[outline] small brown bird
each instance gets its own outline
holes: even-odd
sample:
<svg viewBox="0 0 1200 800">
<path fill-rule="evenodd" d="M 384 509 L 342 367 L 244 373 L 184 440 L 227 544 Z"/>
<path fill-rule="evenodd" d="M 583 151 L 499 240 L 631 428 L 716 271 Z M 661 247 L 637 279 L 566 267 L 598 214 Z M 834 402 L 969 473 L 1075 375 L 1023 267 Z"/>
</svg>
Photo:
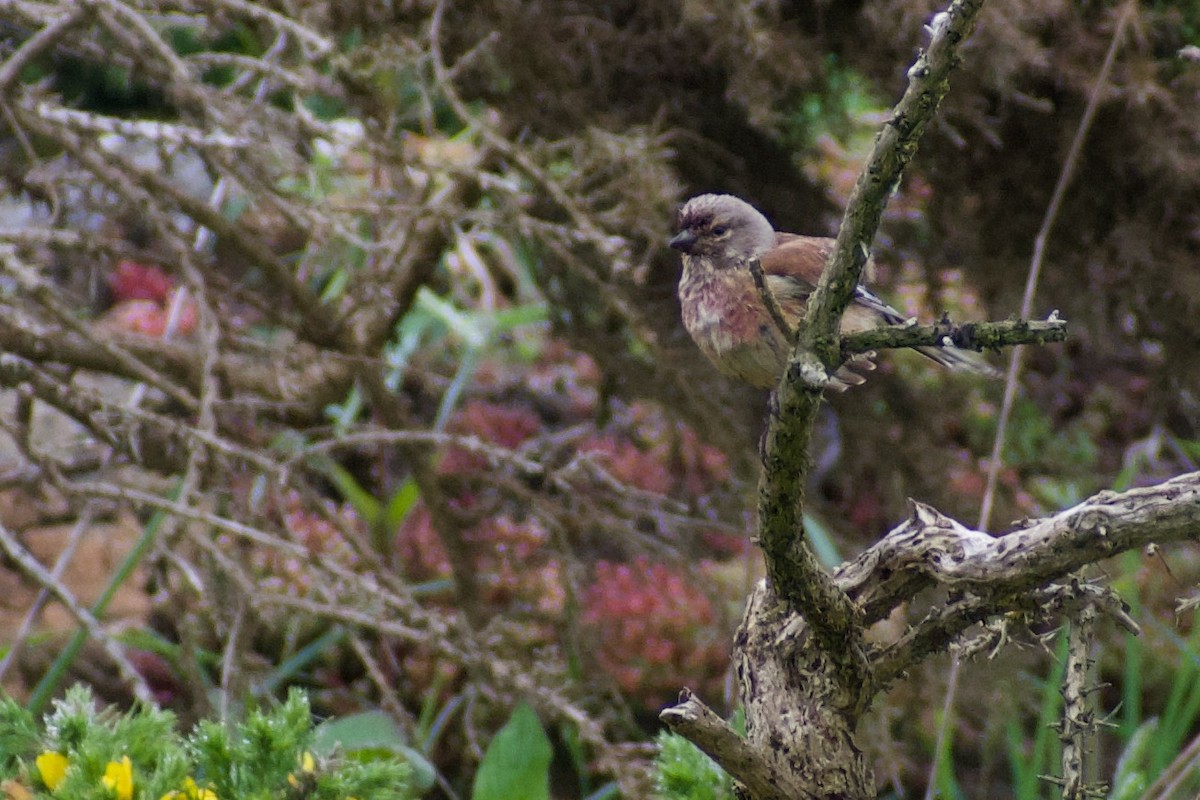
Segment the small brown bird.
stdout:
<svg viewBox="0 0 1200 800">
<path fill-rule="evenodd" d="M 736 196 L 706 193 L 690 199 L 679 211 L 678 232 L 668 244 L 683 253 L 683 270 L 679 286 L 683 323 L 700 349 L 721 372 L 761 388 L 775 387 L 790 355 L 793 343 L 777 327 L 754 281 L 748 262 L 758 257 L 767 283 L 786 322 L 794 330 L 803 314 L 805 302 L 817 283 L 835 240 L 777 232 L 760 212 Z M 843 331 L 854 332 L 906 322 L 904 316 L 860 284 L 840 323 Z M 994 375 L 996 371 L 974 353 L 953 348 L 921 347 L 918 351 L 946 367 Z M 868 355 L 842 367 L 831 379 L 830 386 L 840 391 L 865 380 L 853 370 L 875 369 Z"/>
</svg>

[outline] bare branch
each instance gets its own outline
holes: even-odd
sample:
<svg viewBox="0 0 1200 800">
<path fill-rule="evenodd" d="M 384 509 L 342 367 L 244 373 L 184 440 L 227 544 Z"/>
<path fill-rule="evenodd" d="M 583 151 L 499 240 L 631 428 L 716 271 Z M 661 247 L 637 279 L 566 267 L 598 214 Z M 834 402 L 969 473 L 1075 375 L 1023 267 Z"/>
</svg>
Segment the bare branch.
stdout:
<svg viewBox="0 0 1200 800">
<path fill-rule="evenodd" d="M 1007 321 L 954 324 L 944 318 L 936 325 L 888 326 L 868 331 L 846 334 L 841 338 L 841 351 L 843 359 L 849 358 L 855 354 L 882 349 L 911 348 L 926 346 L 942 347 L 951 346 L 961 349 L 979 351 L 1018 345 L 1044 344 L 1064 341 L 1067 333 L 1067 321 L 1054 318 L 1044 321 L 1028 321 L 1016 319 Z"/>
<path fill-rule="evenodd" d="M 0 263 L 9 274 L 63 325 L 80 335 L 89 336 L 88 325 L 74 317 L 72 312 L 57 296 L 55 289 L 42 279 L 35 270 L 21 261 L 12 248 L 0 246 Z M 93 337 L 93 349 L 103 352 L 104 356 L 116 362 L 121 370 L 159 389 L 187 409 L 196 409 L 196 400 L 190 394 L 170 381 L 127 351 L 103 337 Z"/>
<path fill-rule="evenodd" d="M 971 34 L 984 0 L 954 0 L 946 11 L 935 15 L 928 29 L 931 35 L 929 46 L 909 69 L 907 89 L 881 132 L 849 198 L 834 248 L 822 277 L 806 305 L 805 330 L 800 342 L 804 349 L 815 348 L 823 363 L 830 364 L 837 353 L 835 337 L 838 323 L 858 284 L 887 200 L 899 184 L 905 169 L 915 154 L 919 140 L 948 90 L 950 73 L 960 64 L 959 47 Z"/>
<path fill-rule="evenodd" d="M 75 598 L 74 594 L 30 553 L 6 527 L 0 524 L 0 547 L 17 564 L 19 568 L 63 605 L 90 637 L 102 646 L 107 655 L 112 658 L 123 680 L 132 687 L 136 697 L 146 703 L 153 703 L 153 695 L 145 680 L 125 655 L 119 643 L 105 631 L 99 620 Z"/>
<path fill-rule="evenodd" d="M 796 780 L 796 776 L 761 759 L 758 752 L 731 728 L 728 723 L 687 690 L 683 690 L 677 704 L 664 710 L 660 718 L 677 733 L 687 738 L 717 762 L 736 780 L 743 784 L 757 800 L 786 800 L 809 796 L 804 784 Z"/>
<path fill-rule="evenodd" d="M 170 341 L 142 335 L 112 332 L 79 322 L 67 326 L 30 316 L 25 310 L 0 304 L 0 349 L 37 363 L 55 363 L 140 380 L 158 374 L 190 387 L 199 385 L 207 353 L 193 341 Z M 339 354 L 298 343 L 283 351 L 246 341 L 227 342 L 217 356 L 215 371 L 230 397 L 252 397 L 260 408 L 273 404 L 288 406 L 292 418 L 318 418 L 324 405 L 343 395 L 351 383 L 351 362 Z"/>
<path fill-rule="evenodd" d="M 1069 634 L 1066 669 L 1064 673 L 1062 690 L 1064 702 L 1059 734 L 1063 744 L 1061 758 L 1063 787 L 1062 800 L 1084 800 L 1088 797 L 1102 797 L 1106 794 L 1086 786 L 1084 770 L 1085 742 L 1089 736 L 1094 736 L 1097 726 L 1095 713 L 1088 699 L 1089 689 L 1088 685 L 1093 663 L 1090 650 L 1094 642 L 1094 628 L 1097 614 L 1094 607 L 1086 603 L 1072 621 Z"/>
<path fill-rule="evenodd" d="M 1017 593 L 1061 578 L 1087 565 L 1148 544 L 1193 539 L 1200 536 L 1200 473 L 1188 473 L 1155 486 L 1138 488 L 1123 493 L 1103 492 L 1055 516 L 1033 522 L 999 537 L 968 528 L 917 502 L 909 519 L 836 573 L 837 584 L 856 599 L 868 624 L 886 617 L 895 606 L 912 598 L 919 591 L 937 582 L 976 592 Z"/>
<path fill-rule="evenodd" d="M 794 340 L 795 332 L 787 322 L 773 292 L 768 288 L 760 259 L 754 258 L 749 261 L 749 268 L 752 275 L 760 298 L 767 309 L 776 327 L 788 341 Z"/>
<path fill-rule="evenodd" d="M 779 387 L 764 441 L 764 466 L 759 486 L 760 541 L 771 580 L 780 598 L 803 615 L 838 668 L 841 685 L 869 693 L 869 671 L 862 656 L 862 624 L 855 609 L 819 565 L 801 534 L 804 477 L 809 459 L 812 428 L 827 378 L 824 370 L 838 363 L 841 354 L 837 339 L 837 324 L 857 285 L 886 201 L 916 150 L 917 141 L 948 88 L 948 76 L 959 60 L 958 47 L 970 34 L 983 0 L 954 0 L 947 11 L 934 17 L 930 46 L 908 72 L 909 86 L 881 134 L 850 198 L 834 250 L 817 287 L 806 304 L 806 316 L 785 378 Z"/>
<path fill-rule="evenodd" d="M 1069 585 L 1055 584 L 1025 592 L 984 593 L 980 594 L 968 593 L 956 600 L 935 608 L 918 623 L 909 628 L 899 640 L 873 654 L 872 662 L 879 685 L 885 687 L 924 660 L 963 643 L 963 636 L 973 625 L 1016 613 L 1032 624 L 1076 613 L 1087 603 L 1104 612 L 1130 633 L 1138 634 L 1141 630 L 1129 616 L 1129 609 L 1117 595 L 1106 588 L 1094 585 L 1073 583 Z M 971 650 L 978 650 L 978 643 L 972 643 Z"/>
<path fill-rule="evenodd" d="M 0 95 L 6 94 L 12 85 L 19 77 L 23 69 L 45 51 L 52 48 L 76 26 L 82 22 L 88 11 L 83 5 L 79 5 L 48 22 L 45 26 L 27 40 L 10 56 L 0 65 Z"/>
</svg>

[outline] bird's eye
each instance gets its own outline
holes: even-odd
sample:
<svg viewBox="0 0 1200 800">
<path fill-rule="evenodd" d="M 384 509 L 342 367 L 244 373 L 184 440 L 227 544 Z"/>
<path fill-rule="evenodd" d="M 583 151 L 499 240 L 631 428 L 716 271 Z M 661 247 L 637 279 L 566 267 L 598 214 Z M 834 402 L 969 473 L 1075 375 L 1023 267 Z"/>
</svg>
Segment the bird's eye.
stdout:
<svg viewBox="0 0 1200 800">
<path fill-rule="evenodd" d="M 720 225 L 712 228 L 711 232 L 714 236 L 719 238 L 725 236 L 729 231 L 729 227 Z"/>
</svg>

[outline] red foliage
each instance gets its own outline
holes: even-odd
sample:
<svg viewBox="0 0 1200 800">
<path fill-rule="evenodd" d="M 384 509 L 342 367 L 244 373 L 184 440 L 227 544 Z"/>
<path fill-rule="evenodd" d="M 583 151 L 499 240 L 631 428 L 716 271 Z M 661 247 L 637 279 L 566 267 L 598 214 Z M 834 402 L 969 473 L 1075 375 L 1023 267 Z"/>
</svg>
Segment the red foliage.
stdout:
<svg viewBox="0 0 1200 800">
<path fill-rule="evenodd" d="M 693 429 L 682 423 L 669 420 L 660 409 L 639 402 L 630 409 L 631 420 L 626 431 L 591 434 L 579 447 L 580 452 L 600 455 L 604 466 L 618 481 L 643 490 L 660 494 L 684 493 L 693 498 L 699 497 L 730 478 L 727 457 L 718 449 L 703 442 Z"/>
<path fill-rule="evenodd" d="M 533 614 L 540 618 L 557 618 L 561 613 L 565 602 L 559 562 L 548 545 L 549 534 L 536 519 L 519 520 L 503 515 L 486 518 L 464 532 L 464 539 L 474 545 L 475 573 L 484 601 L 498 610 L 516 610 Z M 452 575 L 450 562 L 442 542 L 434 529 L 427 509 L 422 506 L 414 510 L 399 531 L 396 547 L 407 578 L 417 582 L 448 578 Z"/>
<path fill-rule="evenodd" d="M 422 582 L 451 577 L 451 565 L 441 541 L 433 527 L 431 518 L 427 509 L 422 505 L 411 511 L 398 532 L 396 539 L 396 546 L 399 563 L 403 565 L 405 577 L 414 582 Z"/>
<path fill-rule="evenodd" d="M 167 297 L 174 285 L 172 280 L 158 265 L 144 264 L 129 260 L 121 260 L 107 279 L 116 303 L 132 300 L 149 300 L 161 305 L 166 303 Z"/>
<path fill-rule="evenodd" d="M 599 562 L 594 581 L 583 597 L 580 621 L 587 641 L 595 643 L 598 665 L 638 704 L 649 709 L 664 704 L 684 683 L 719 692 L 728 663 L 728 636 L 719 629 L 717 608 L 685 572 L 641 558 L 631 563 Z M 460 533 L 471 554 L 473 575 L 481 599 L 491 613 L 517 615 L 528 646 L 556 641 L 566 606 L 563 566 L 548 531 L 538 518 L 506 506 L 490 512 L 487 456 L 450 446 L 438 467 L 440 474 L 475 479 L 446 499 L 455 517 L 473 518 Z M 593 455 L 618 482 L 647 492 L 700 497 L 730 478 L 726 456 L 703 441 L 697 433 L 652 404 L 636 403 L 621 409 L 609 429 L 576 439 L 577 452 Z M 466 403 L 447 427 L 456 434 L 475 436 L 487 444 L 514 450 L 562 423 L 549 420 L 530 404 L 474 399 Z M 407 579 L 420 583 L 453 577 L 447 549 L 425 506 L 418 506 L 404 522 L 396 538 L 397 558 Z M 546 398 L 566 397 L 566 417 L 593 407 L 592 387 L 552 360 L 534 371 L 536 386 L 527 386 Z M 745 542 L 724 537 L 714 550 L 740 552 Z M 575 363 L 585 368 L 592 362 L 584 357 Z M 452 595 L 447 593 L 442 602 L 452 603 Z"/>
<path fill-rule="evenodd" d="M 700 536 L 701 540 L 712 554 L 722 557 L 730 557 L 744 554 L 748 545 L 749 541 L 744 533 L 731 533 L 724 531 L 711 530 L 702 532 Z"/>
<path fill-rule="evenodd" d="M 124 332 L 141 334 L 146 336 L 161 337 L 165 329 L 166 318 L 162 308 L 157 302 L 145 299 L 134 299 L 118 303 L 106 312 L 101 320 L 101 324 Z"/>
<path fill-rule="evenodd" d="M 496 607 L 535 612 L 537 616 L 557 618 L 563 609 L 565 602 L 559 563 L 548 547 L 549 534 L 536 519 L 515 520 L 507 516 L 497 516 L 486 519 L 466 533 L 466 540 L 485 546 L 475 548 L 478 580 L 485 600 Z"/>
<path fill-rule="evenodd" d="M 363 534 L 363 522 L 348 505 L 339 506 L 326 500 L 326 514 L 305 507 L 303 498 L 297 492 L 290 492 L 282 499 L 280 513 L 283 525 L 294 541 L 308 549 L 308 558 L 335 562 L 352 569 L 359 562 L 354 547 L 346 539 L 346 531 L 356 531 Z M 303 596 L 312 588 L 313 574 L 306 559 L 277 549 L 256 548 L 249 551 L 249 564 L 261 574 L 264 586 Z"/>
<path fill-rule="evenodd" d="M 157 338 L 164 336 L 169 318 L 171 305 L 180 289 L 170 290 L 165 305 L 151 299 L 131 299 L 118 302 L 105 313 L 99 321 L 102 326 L 128 333 L 134 333 Z M 189 297 L 184 299 L 172 336 L 187 337 L 195 332 L 198 322 L 198 309 L 194 300 Z"/>
<path fill-rule="evenodd" d="M 697 496 L 708 492 L 730 479 L 730 471 L 727 456 L 719 449 L 702 441 L 693 429 L 678 422 L 679 441 L 678 439 L 677 470 L 681 477 L 688 495 Z"/>
<path fill-rule="evenodd" d="M 487 443 L 510 449 L 516 448 L 539 431 L 543 422 L 534 412 L 526 408 L 507 406 L 480 400 L 470 400 L 455 416 L 449 427 L 452 432 L 467 435 L 474 435 Z M 465 474 L 485 469 L 487 461 L 484 457 L 459 448 L 450 447 L 446 452 L 439 466 L 440 474 Z"/>
<path fill-rule="evenodd" d="M 163 656 L 146 650 L 134 648 L 127 653 L 130 662 L 146 682 L 156 703 L 163 708 L 169 708 L 182 696 L 182 679 L 173 667 Z"/>
<path fill-rule="evenodd" d="M 595 361 L 588 355 L 572 350 L 558 339 L 547 342 L 538 360 L 523 377 L 523 381 L 530 390 L 548 396 L 564 398 L 567 414 L 571 419 L 583 421 L 592 418 L 595 414 L 602 375 Z"/>
<path fill-rule="evenodd" d="M 102 326 L 129 333 L 134 333 L 157 338 L 164 336 L 172 307 L 182 290 L 175 287 L 172 279 L 158 266 L 123 260 L 117 264 L 108 280 L 114 299 L 114 305 L 99 319 Z M 193 298 L 184 296 L 172 336 L 187 337 L 196 331 L 199 316 L 198 308 Z"/>
<path fill-rule="evenodd" d="M 581 623 L 592 646 L 593 656 L 601 669 L 611 677 L 625 694 L 650 709 L 658 709 L 670 701 L 684 684 L 698 688 L 703 693 L 718 693 L 729 662 L 729 641 L 720 629 L 712 600 L 695 586 L 695 577 L 673 567 L 640 557 L 631 563 L 597 562 L 594 581 L 583 593 Z"/>
<path fill-rule="evenodd" d="M 672 478 L 660 454 L 642 449 L 625 437 L 610 433 L 590 435 L 579 447 L 580 452 L 601 456 L 600 461 L 608 472 L 620 482 L 643 490 L 667 495 L 673 485 Z"/>
</svg>

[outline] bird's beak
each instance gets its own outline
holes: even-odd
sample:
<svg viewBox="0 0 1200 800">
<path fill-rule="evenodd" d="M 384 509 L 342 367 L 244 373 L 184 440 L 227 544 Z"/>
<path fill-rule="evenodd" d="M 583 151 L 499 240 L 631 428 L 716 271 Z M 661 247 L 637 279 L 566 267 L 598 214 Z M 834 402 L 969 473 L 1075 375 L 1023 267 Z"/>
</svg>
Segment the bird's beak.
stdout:
<svg viewBox="0 0 1200 800">
<path fill-rule="evenodd" d="M 689 230 L 685 229 L 674 236 L 669 242 L 669 246 L 684 253 L 690 253 L 697 240 L 696 235 Z"/>
</svg>

